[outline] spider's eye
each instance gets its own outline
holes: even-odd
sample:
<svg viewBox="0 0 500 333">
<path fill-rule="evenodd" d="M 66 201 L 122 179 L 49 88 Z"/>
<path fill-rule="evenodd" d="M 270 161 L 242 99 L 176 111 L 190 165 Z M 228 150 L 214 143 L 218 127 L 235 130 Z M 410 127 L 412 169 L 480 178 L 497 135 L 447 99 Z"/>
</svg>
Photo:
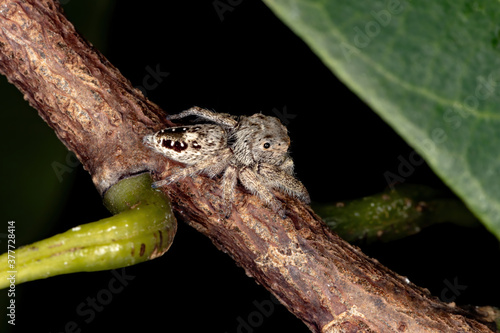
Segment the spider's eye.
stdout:
<svg viewBox="0 0 500 333">
<path fill-rule="evenodd" d="M 264 143 L 263 147 L 266 149 L 267 149 L 271 146 L 269 142 L 265 142 L 267 143 Z"/>
</svg>

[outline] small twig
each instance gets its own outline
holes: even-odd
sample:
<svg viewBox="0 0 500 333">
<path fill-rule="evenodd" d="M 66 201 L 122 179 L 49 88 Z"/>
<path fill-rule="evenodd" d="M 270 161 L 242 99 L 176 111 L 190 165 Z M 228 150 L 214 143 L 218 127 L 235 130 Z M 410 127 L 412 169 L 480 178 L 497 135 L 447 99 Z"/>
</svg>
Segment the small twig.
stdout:
<svg viewBox="0 0 500 333">
<path fill-rule="evenodd" d="M 479 226 L 479 221 L 458 198 L 443 194 L 442 192 L 426 186 L 404 184 L 392 189 L 359 199 L 328 204 L 314 204 L 315 211 L 321 216 L 327 225 L 344 239 L 350 242 L 362 241 L 364 243 L 379 241 L 385 242 L 394 240 L 418 233 L 423 229 L 431 225 L 447 222 L 458 224 L 462 226 Z"/>
</svg>

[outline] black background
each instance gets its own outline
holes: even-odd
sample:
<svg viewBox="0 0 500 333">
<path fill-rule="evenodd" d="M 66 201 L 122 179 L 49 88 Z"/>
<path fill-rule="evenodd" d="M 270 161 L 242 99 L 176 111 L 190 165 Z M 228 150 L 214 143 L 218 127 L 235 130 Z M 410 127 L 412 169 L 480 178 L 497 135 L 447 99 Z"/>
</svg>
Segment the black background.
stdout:
<svg viewBox="0 0 500 333">
<path fill-rule="evenodd" d="M 367 106 L 335 77 L 298 37 L 292 32 L 260 1 L 243 1 L 219 17 L 211 1 L 118 1 L 114 11 L 106 56 L 136 86 L 142 86 L 148 72 L 147 67 L 169 73 L 155 88 L 146 91 L 147 97 L 171 114 L 196 105 L 225 113 L 249 115 L 258 112 L 275 116 L 273 109 L 296 116 L 288 123 L 297 175 L 307 187 L 313 200 L 324 202 L 357 198 L 383 191 L 387 186 L 384 171 L 397 172 L 398 156 L 408 157 L 413 150 Z M 134 278 L 91 318 L 77 314 L 77 307 L 98 295 L 104 295 L 113 274 L 109 271 L 67 275 L 18 285 L 16 331 L 61 332 L 73 321 L 82 332 L 170 331 L 175 332 L 274 332 L 278 331 L 307 332 L 308 328 L 280 305 L 275 305 L 269 316 L 260 316 L 254 301 L 269 304 L 270 294 L 246 275 L 228 256 L 216 250 L 209 240 L 179 220 L 179 229 L 171 249 L 161 258 L 125 269 L 126 274 Z M 499 257 L 498 242 L 484 228 L 466 229 L 450 225 L 441 225 L 426 229 L 418 235 L 388 244 L 363 246 L 364 251 L 418 285 L 429 288 L 434 295 L 452 297 L 458 304 L 499 305 L 498 277 L 495 272 Z M 80 167 L 75 185 L 61 219 L 53 234 L 108 215 L 87 173 Z M 418 166 L 406 182 L 445 187 L 426 165 Z M 466 287 L 457 296 L 446 291 L 446 281 L 455 281 Z M 250 322 L 255 324 L 251 330 L 239 328 L 241 321 Z"/>
</svg>

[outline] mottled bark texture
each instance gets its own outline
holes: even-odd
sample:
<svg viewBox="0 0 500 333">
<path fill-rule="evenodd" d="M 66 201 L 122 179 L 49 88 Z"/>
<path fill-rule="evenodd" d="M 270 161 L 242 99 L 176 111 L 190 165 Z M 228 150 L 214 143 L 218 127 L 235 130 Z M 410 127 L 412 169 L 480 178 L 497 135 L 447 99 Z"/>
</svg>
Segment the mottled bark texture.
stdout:
<svg viewBox="0 0 500 333">
<path fill-rule="evenodd" d="M 219 181 L 199 177 L 185 180 L 165 188 L 173 203 L 179 217 L 210 238 L 217 247 L 228 254 L 262 285 L 270 291 L 314 332 L 493 332 L 495 327 L 478 314 L 458 308 L 451 304 L 444 304 L 421 289 L 368 257 L 333 234 L 309 208 L 298 201 L 278 194 L 280 199 L 287 203 L 288 217 L 283 220 L 264 207 L 259 199 L 241 190 L 237 192 L 236 206 L 230 218 L 226 219 L 221 215 L 222 202 Z M 96 50 L 78 34 L 62 13 L 58 3 L 51 0 L 0 1 L 0 71 L 24 94 L 25 98 L 54 130 L 62 142 L 77 155 L 101 194 L 120 179 L 142 171 L 151 171 L 158 179 L 172 164 L 142 145 L 142 136 L 167 125 L 161 109 L 149 101 L 136 89 Z"/>
</svg>

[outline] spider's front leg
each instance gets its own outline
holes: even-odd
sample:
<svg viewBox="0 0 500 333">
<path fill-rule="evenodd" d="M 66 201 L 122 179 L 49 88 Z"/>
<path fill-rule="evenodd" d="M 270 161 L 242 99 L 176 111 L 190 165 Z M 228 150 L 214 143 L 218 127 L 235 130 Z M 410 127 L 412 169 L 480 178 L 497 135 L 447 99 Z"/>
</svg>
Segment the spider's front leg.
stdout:
<svg viewBox="0 0 500 333">
<path fill-rule="evenodd" d="M 278 167 L 286 173 L 292 176 L 294 175 L 294 163 L 291 157 L 287 156 L 286 155 L 285 161 Z"/>
<path fill-rule="evenodd" d="M 258 173 L 265 182 L 268 187 L 272 188 L 276 188 L 286 193 L 299 199 L 307 204 L 311 203 L 310 202 L 310 198 L 307 190 L 304 185 L 291 174 L 290 174 L 288 169 L 284 169 L 276 166 L 262 163 L 258 169 Z"/>
<path fill-rule="evenodd" d="M 286 216 L 285 211 L 282 204 L 278 201 L 274 195 L 262 180 L 262 178 L 252 169 L 247 167 L 242 169 L 239 173 L 239 178 L 244 187 L 248 190 L 253 194 L 259 197 L 277 213 L 280 217 L 285 218 Z"/>
</svg>

